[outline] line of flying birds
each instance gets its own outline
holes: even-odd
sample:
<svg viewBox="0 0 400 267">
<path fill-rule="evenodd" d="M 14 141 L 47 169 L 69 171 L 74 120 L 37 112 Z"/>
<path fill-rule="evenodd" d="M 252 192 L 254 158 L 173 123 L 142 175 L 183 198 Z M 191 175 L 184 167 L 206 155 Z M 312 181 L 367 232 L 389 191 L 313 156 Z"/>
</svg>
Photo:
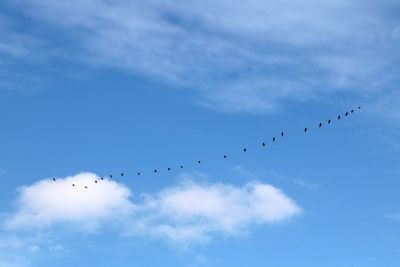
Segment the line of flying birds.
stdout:
<svg viewBox="0 0 400 267">
<path fill-rule="evenodd" d="M 351 111 L 346 111 L 344 114 L 345 117 L 349 116 L 349 115 L 354 113 L 356 111 L 353 109 L 349 110 Z M 321 121 L 318 125 L 318 128 L 322 128 L 323 124 Z M 306 127 L 304 129 L 304 133 L 307 133 L 310 129 Z M 224 154 L 222 158 L 227 159 L 228 158 L 228 154 Z M 337 117 L 337 121 L 338 120 L 342 119 L 341 115 L 340 113 Z M 328 119 L 326 123 L 331 124 L 332 120 L 333 119 Z M 267 143 L 263 142 L 261 143 L 262 147 L 266 147 L 266 144 Z M 155 174 L 159 172 L 159 170 L 155 169 L 153 171 L 154 175 Z M 285 134 L 282 130 L 280 136 L 283 138 Z M 276 137 L 272 137 L 272 142 L 276 142 Z M 245 146 L 242 151 L 247 153 L 247 149 Z M 142 174 L 142 172 L 138 171 L 137 176 L 143 175 Z M 167 171 L 172 171 L 171 167 L 167 167 Z M 123 178 L 124 174 L 122 171 L 119 175 Z M 198 159 L 197 164 L 201 164 L 202 162 L 203 161 L 199 160 Z M 184 167 L 183 165 L 179 165 L 180 170 L 181 169 L 185 168 Z M 93 182 L 97 184 L 99 181 L 95 179 Z M 109 175 L 109 178 L 113 178 L 113 174 Z M 104 180 L 104 177 L 100 177 L 100 180 Z M 77 185 L 73 183 L 72 185 L 73 187 L 77 186 Z M 51 179 L 55 182 L 56 182 L 56 178 Z M 361 106 L 358 106 L 357 109 L 361 109 Z M 85 189 L 88 189 L 88 186 L 84 186 Z"/>
</svg>

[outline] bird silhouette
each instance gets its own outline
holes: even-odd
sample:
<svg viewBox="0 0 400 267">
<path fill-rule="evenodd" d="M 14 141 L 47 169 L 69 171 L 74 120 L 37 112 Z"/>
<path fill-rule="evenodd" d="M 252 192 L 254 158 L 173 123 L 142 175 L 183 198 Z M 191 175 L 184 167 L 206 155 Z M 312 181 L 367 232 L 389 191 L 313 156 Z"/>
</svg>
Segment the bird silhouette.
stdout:
<svg viewBox="0 0 400 267">
<path fill-rule="evenodd" d="M 323 127 L 322 126 L 322 123 L 319 123 L 319 128 Z"/>
<path fill-rule="evenodd" d="M 54 179 L 53 177 L 53 181 L 56 181 L 55 177 Z"/>
<path fill-rule="evenodd" d="M 88 189 L 88 187 L 86 186 L 83 188 Z"/>
<path fill-rule="evenodd" d="M 102 178 L 101 176 L 101 180 L 104 180 L 103 176 Z"/>
<path fill-rule="evenodd" d="M 95 179 L 95 183 L 98 183 L 97 179 L 96 181 Z"/>
<path fill-rule="evenodd" d="M 361 109 L 361 106 L 358 106 L 358 109 Z"/>
<path fill-rule="evenodd" d="M 304 132 L 306 133 L 308 129 L 309 128 L 304 128 Z"/>
<path fill-rule="evenodd" d="M 123 172 L 119 175 L 124 176 L 124 173 Z"/>
<path fill-rule="evenodd" d="M 275 142 L 275 137 L 273 137 L 272 141 Z"/>
<path fill-rule="evenodd" d="M 154 169 L 154 173 L 157 173 L 157 171 L 158 170 Z"/>
<path fill-rule="evenodd" d="M 110 178 L 114 177 L 111 175 L 110 175 L 109 174 Z"/>
<path fill-rule="evenodd" d="M 351 113 L 354 113 L 354 110 L 352 108 Z"/>
<path fill-rule="evenodd" d="M 264 148 L 266 146 L 265 142 L 263 142 L 262 145 Z"/>
<path fill-rule="evenodd" d="M 170 171 L 171 169 L 172 168 L 168 167 L 167 170 Z"/>
<path fill-rule="evenodd" d="M 72 184 L 73 188 L 75 185 L 76 184 Z"/>
<path fill-rule="evenodd" d="M 348 116 L 350 114 L 347 112 L 346 111 L 345 116 Z"/>
<path fill-rule="evenodd" d="M 247 152 L 247 149 L 245 148 L 242 150 L 245 152 Z"/>
<path fill-rule="evenodd" d="M 227 155 L 224 155 L 224 159 L 228 158 L 227 157 Z"/>
<path fill-rule="evenodd" d="M 284 137 L 284 132 L 281 132 L 281 137 Z"/>
<path fill-rule="evenodd" d="M 201 164 L 201 162 L 202 161 L 198 160 L 198 164 Z"/>
<path fill-rule="evenodd" d="M 328 118 L 328 124 L 332 123 L 331 122 L 330 118 L 329 120 Z"/>
<path fill-rule="evenodd" d="M 140 176 L 142 174 L 139 172 L 137 172 L 137 175 Z"/>
<path fill-rule="evenodd" d="M 181 164 L 180 168 L 182 169 L 183 167 Z"/>
<path fill-rule="evenodd" d="M 337 118 L 339 121 L 341 118 L 341 116 L 339 114 Z"/>
</svg>

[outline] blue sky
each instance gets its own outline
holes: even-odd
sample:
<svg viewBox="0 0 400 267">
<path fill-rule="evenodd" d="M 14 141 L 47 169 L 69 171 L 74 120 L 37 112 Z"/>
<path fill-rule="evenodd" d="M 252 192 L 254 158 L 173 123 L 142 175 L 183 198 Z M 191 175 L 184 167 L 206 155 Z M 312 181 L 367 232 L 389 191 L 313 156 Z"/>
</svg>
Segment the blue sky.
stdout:
<svg viewBox="0 0 400 267">
<path fill-rule="evenodd" d="M 400 214 L 399 121 L 400 4 L 389 0 L 372 3 L 340 0 L 330 3 L 312 0 L 262 1 L 172 1 L 165 3 L 154 1 L 80 1 L 19 0 L 0 2 L 0 266 L 14 267 L 79 266 L 299 266 L 348 267 L 397 266 L 400 259 Z M 362 109 L 344 119 L 343 113 L 360 105 Z"/>
</svg>

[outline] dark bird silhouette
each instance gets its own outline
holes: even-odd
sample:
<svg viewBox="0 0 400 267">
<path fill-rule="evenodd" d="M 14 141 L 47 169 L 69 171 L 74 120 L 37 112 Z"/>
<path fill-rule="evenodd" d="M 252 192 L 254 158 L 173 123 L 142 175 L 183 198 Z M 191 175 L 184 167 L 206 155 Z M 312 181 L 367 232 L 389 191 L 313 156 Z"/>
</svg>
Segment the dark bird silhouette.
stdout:
<svg viewBox="0 0 400 267">
<path fill-rule="evenodd" d="M 319 123 L 319 128 L 323 127 L 322 126 L 322 123 Z"/>
<path fill-rule="evenodd" d="M 361 109 L 361 106 L 358 106 L 358 109 Z"/>
<path fill-rule="evenodd" d="M 242 150 L 245 152 L 247 152 L 247 149 L 245 148 Z"/>
<path fill-rule="evenodd" d="M 309 128 L 304 128 L 304 132 L 306 133 L 308 129 Z"/>
<path fill-rule="evenodd" d="M 170 171 L 171 169 L 172 168 L 168 167 L 167 170 Z"/>
<path fill-rule="evenodd" d="M 348 116 L 350 114 L 347 112 L 346 111 L 345 116 Z"/>
<path fill-rule="evenodd" d="M 85 189 L 88 189 L 87 185 L 86 187 L 85 185 Z"/>
<path fill-rule="evenodd" d="M 275 137 L 273 137 L 272 141 L 275 142 Z"/>
<path fill-rule="evenodd" d="M 354 113 L 354 110 L 352 108 L 351 113 Z"/>
<path fill-rule="evenodd" d="M 142 174 L 139 172 L 137 172 L 137 175 L 140 176 Z"/>
<path fill-rule="evenodd" d="M 72 184 L 73 188 L 75 185 L 76 184 Z"/>
<path fill-rule="evenodd" d="M 157 170 L 155 168 L 154 173 L 157 173 Z"/>
<path fill-rule="evenodd" d="M 122 176 L 124 176 L 124 173 L 119 174 Z"/>
<path fill-rule="evenodd" d="M 341 116 L 339 114 L 337 118 L 339 121 L 341 118 Z"/>
<path fill-rule="evenodd" d="M 228 158 L 227 157 L 227 155 L 224 155 L 224 159 Z"/>
<path fill-rule="evenodd" d="M 181 164 L 180 168 L 182 169 L 183 167 Z"/>
<path fill-rule="evenodd" d="M 281 137 L 284 137 L 284 132 L 281 132 Z"/>
<path fill-rule="evenodd" d="M 102 178 L 101 176 L 101 180 L 104 180 L 103 176 Z"/>
<path fill-rule="evenodd" d="M 54 179 L 53 177 L 53 181 L 56 181 L 55 177 Z"/>
<path fill-rule="evenodd" d="M 96 181 L 95 179 L 95 183 L 98 183 L 97 179 Z"/>
<path fill-rule="evenodd" d="M 266 146 L 265 142 L 263 142 L 262 145 L 264 148 Z"/>
<path fill-rule="evenodd" d="M 328 118 L 328 124 L 332 123 L 331 122 L 330 118 L 329 120 Z"/>
<path fill-rule="evenodd" d="M 110 175 L 110 179 L 111 178 L 114 176 Z"/>
<path fill-rule="evenodd" d="M 202 161 L 198 160 L 198 164 L 201 164 L 201 162 Z"/>
</svg>

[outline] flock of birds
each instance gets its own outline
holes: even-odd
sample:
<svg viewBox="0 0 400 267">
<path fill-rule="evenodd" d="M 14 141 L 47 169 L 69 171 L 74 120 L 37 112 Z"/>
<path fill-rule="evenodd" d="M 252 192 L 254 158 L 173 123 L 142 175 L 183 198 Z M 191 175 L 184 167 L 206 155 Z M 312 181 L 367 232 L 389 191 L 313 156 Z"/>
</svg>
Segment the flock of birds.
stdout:
<svg viewBox="0 0 400 267">
<path fill-rule="evenodd" d="M 346 111 L 344 114 L 345 117 L 347 117 L 355 112 L 355 109 L 351 109 L 350 111 Z M 323 127 L 323 123 L 321 121 L 318 125 L 318 129 Z M 340 120 L 342 117 L 341 113 L 337 116 L 337 120 Z M 332 123 L 332 119 L 328 119 L 326 124 L 330 124 Z M 310 129 L 306 127 L 304 129 L 304 133 L 307 133 Z M 282 139 L 285 135 L 285 133 L 282 131 L 280 135 Z M 266 147 L 267 143 L 263 142 L 261 144 L 262 147 Z M 155 174 L 159 172 L 159 170 L 155 169 L 153 171 L 154 175 Z M 247 148 L 245 146 L 242 150 L 243 152 L 247 152 Z M 223 158 L 226 159 L 228 158 L 228 155 L 224 153 Z M 142 172 L 138 171 L 136 174 L 138 176 L 142 175 Z M 168 167 L 167 170 L 168 172 L 172 171 L 172 167 Z M 272 142 L 276 141 L 276 136 L 272 137 Z M 196 164 L 202 164 L 202 160 L 198 160 Z M 183 169 L 184 167 L 183 165 L 179 165 L 179 169 Z M 124 174 L 122 171 L 119 175 L 123 178 Z M 113 175 L 111 173 L 108 178 L 113 179 Z M 94 181 L 95 185 L 99 182 L 96 178 Z M 72 186 L 76 188 L 77 185 L 73 183 Z M 362 106 L 358 106 L 357 109 L 360 110 Z M 84 188 L 88 190 L 88 186 L 85 185 Z M 104 180 L 104 177 L 100 177 L 100 180 Z M 53 181 L 56 182 L 56 178 L 52 178 Z"/>
</svg>

